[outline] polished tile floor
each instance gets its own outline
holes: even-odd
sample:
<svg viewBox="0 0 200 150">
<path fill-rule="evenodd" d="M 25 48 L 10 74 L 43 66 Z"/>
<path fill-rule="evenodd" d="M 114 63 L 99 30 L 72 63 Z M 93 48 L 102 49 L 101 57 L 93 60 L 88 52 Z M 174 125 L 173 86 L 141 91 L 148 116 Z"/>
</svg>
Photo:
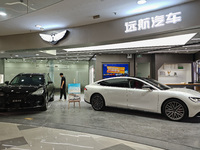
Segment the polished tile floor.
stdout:
<svg viewBox="0 0 200 150">
<path fill-rule="evenodd" d="M 6 149 L 9 150 L 65 150 L 162 150 L 159 148 L 145 145 L 126 141 L 107 137 L 103 136 L 96 135 L 84 133 L 65 130 L 48 128 L 46 127 L 37 127 L 25 125 L 9 123 L 0 122 L 0 150 Z"/>
<path fill-rule="evenodd" d="M 109 107 L 102 111 L 94 111 L 91 106 L 83 101 L 83 95 L 81 95 L 81 107 L 79 108 L 77 102 L 74 108 L 72 103 L 68 109 L 68 101 L 58 101 L 59 97 L 58 93 L 55 97 L 55 101 L 49 104 L 47 111 L 41 111 L 36 109 L 20 110 L 11 110 L 7 112 L 0 112 L 0 150 L 4 149 L 15 150 L 41 150 L 39 149 L 48 150 L 88 150 L 92 149 L 97 150 L 154 150 L 158 149 L 177 150 L 200 150 L 200 116 L 188 119 L 182 122 L 178 122 L 167 120 L 163 115 L 138 111 L 123 109 Z"/>
</svg>

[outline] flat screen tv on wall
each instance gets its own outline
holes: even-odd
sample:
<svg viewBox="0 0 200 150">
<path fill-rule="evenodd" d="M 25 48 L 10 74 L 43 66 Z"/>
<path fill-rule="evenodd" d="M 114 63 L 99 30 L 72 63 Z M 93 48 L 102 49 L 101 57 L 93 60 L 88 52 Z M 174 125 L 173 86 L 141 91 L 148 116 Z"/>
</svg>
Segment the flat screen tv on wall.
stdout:
<svg viewBox="0 0 200 150">
<path fill-rule="evenodd" d="M 117 77 L 124 76 L 129 76 L 129 64 L 103 64 L 103 78 Z"/>
</svg>

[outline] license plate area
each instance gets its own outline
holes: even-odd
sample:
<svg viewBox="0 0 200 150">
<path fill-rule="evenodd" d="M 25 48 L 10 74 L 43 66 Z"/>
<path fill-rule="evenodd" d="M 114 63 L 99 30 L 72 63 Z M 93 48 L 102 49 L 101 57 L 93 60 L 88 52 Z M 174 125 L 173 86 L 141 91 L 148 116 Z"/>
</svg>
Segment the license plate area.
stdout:
<svg viewBox="0 0 200 150">
<path fill-rule="evenodd" d="M 15 99 L 11 101 L 14 103 L 19 103 L 23 101 L 20 99 Z"/>
</svg>

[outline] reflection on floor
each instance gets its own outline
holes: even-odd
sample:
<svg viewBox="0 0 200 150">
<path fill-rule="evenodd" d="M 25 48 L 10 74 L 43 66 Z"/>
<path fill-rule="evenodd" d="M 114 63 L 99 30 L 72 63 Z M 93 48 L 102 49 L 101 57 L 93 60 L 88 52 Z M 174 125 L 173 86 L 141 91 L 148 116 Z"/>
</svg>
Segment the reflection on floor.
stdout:
<svg viewBox="0 0 200 150">
<path fill-rule="evenodd" d="M 132 142 L 101 136 L 96 135 L 77 132 L 65 130 L 55 129 L 43 127 L 37 127 L 25 125 L 6 123 L 2 123 L 1 121 L 0 126 L 0 150 L 6 149 L 13 150 L 11 149 L 24 150 L 79 150 L 162 150 L 159 148 L 145 145 Z"/>
</svg>

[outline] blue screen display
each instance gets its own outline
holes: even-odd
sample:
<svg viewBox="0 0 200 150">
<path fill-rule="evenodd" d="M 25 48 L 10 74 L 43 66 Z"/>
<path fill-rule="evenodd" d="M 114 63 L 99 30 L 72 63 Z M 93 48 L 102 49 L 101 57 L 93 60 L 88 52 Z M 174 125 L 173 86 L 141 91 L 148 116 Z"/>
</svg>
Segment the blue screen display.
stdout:
<svg viewBox="0 0 200 150">
<path fill-rule="evenodd" d="M 117 77 L 124 76 L 129 76 L 129 64 L 103 64 L 103 78 Z"/>
</svg>

